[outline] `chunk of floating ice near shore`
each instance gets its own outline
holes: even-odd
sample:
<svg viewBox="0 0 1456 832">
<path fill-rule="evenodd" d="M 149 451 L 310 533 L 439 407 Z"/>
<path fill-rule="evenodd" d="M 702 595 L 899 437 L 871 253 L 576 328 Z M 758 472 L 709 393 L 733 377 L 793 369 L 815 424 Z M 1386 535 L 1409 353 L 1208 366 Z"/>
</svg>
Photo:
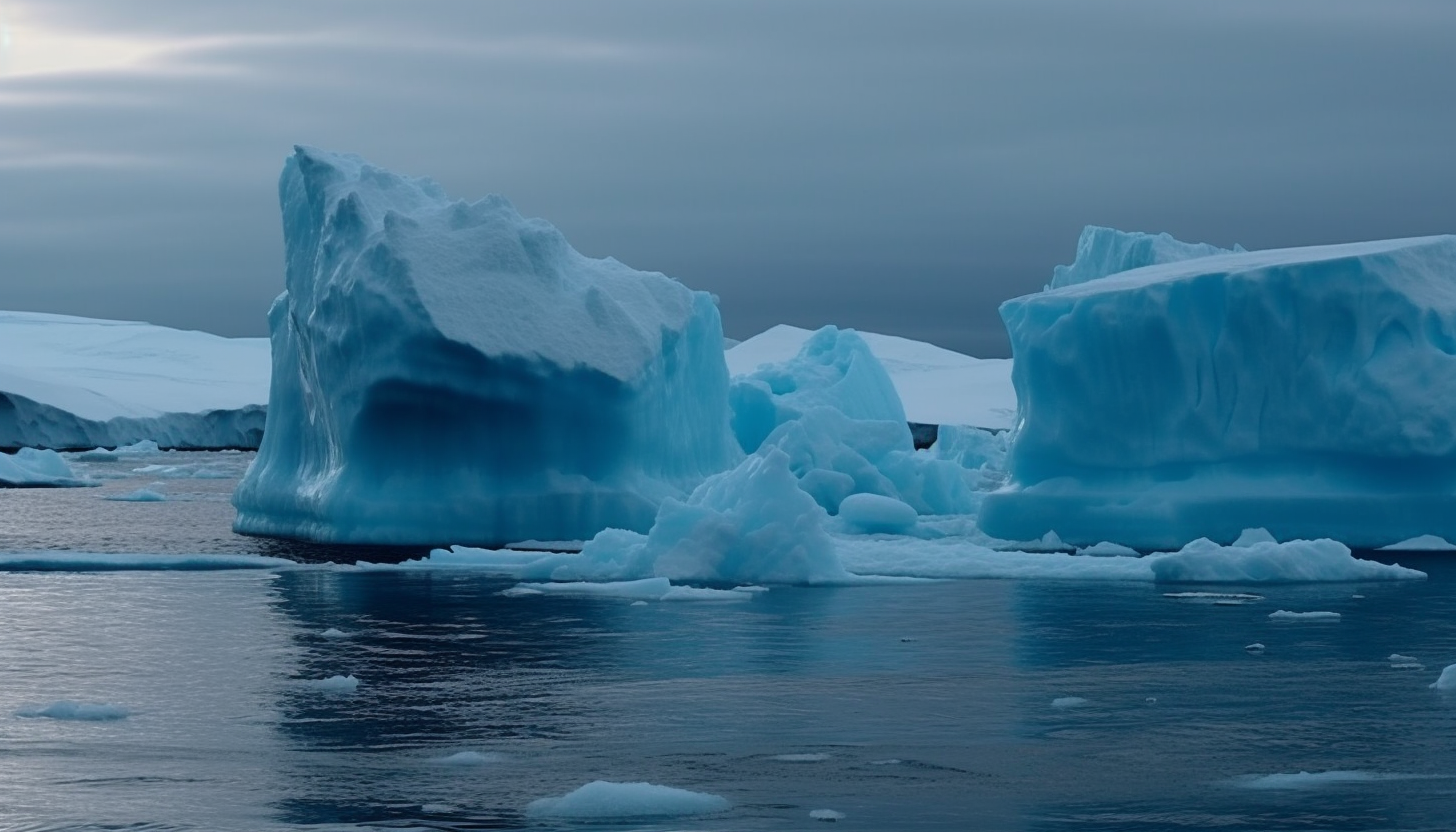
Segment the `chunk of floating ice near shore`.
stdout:
<svg viewBox="0 0 1456 832">
<path fill-rule="evenodd" d="M 322 691 L 334 693 L 352 693 L 358 689 L 360 682 L 356 677 L 351 674 L 346 676 L 342 675 L 335 675 L 325 679 L 309 680 L 311 686 Z"/>
<path fill-rule="evenodd" d="M 1429 686 L 1433 689 L 1440 690 L 1456 690 L 1456 664 L 1445 666 L 1437 681 Z"/>
<path fill-rule="evenodd" d="M 443 757 L 435 758 L 431 761 L 440 765 L 461 767 L 485 765 L 504 761 L 506 757 L 500 753 L 490 752 L 462 751 Z"/>
<path fill-rule="evenodd" d="M 1088 547 L 1077 549 L 1076 554 L 1082 556 L 1113 557 L 1135 557 L 1139 555 L 1138 551 L 1126 546 L 1108 541 L 1104 541 Z"/>
<path fill-rule="evenodd" d="M 149 489 L 139 489 L 123 494 L 109 495 L 102 498 L 109 501 L 136 502 L 158 502 L 167 501 L 168 498 L 162 493 Z"/>
<path fill-rule="evenodd" d="M 586 819 L 708 814 L 730 809 L 731 803 L 720 796 L 642 782 L 627 783 L 593 781 L 563 796 L 538 799 L 527 806 L 527 817 L 549 817 Z"/>
<path fill-rule="evenodd" d="M 1240 605 L 1265 600 L 1262 595 L 1242 593 L 1187 592 L 1177 592 L 1173 593 L 1163 593 L 1163 597 L 1182 602 L 1221 605 Z"/>
<path fill-rule="evenodd" d="M 830 759 L 831 755 L 827 753 L 798 753 L 796 754 L 785 754 L 775 755 L 771 758 L 777 761 L 800 763 L 809 762 L 820 762 Z"/>
<path fill-rule="evenodd" d="M 23 708 L 15 714 L 23 718 L 45 718 L 69 721 L 115 721 L 129 717 L 129 710 L 118 705 L 82 703 L 66 700 L 62 700 L 40 708 Z"/>
<path fill-rule="evenodd" d="M 1408 539 L 1379 548 L 1378 551 L 1456 551 L 1456 545 L 1439 536 L 1427 534 Z"/>
<path fill-rule="evenodd" d="M 829 822 L 834 822 L 845 819 L 846 815 L 844 813 L 830 809 L 817 809 L 811 811 L 809 814 L 812 819 Z"/>
<path fill-rule="evenodd" d="M 1279 610 L 1267 616 L 1272 620 L 1279 621 L 1293 621 L 1316 622 L 1324 621 L 1335 622 L 1341 620 L 1341 614 L 1336 612 L 1324 611 L 1296 612 Z"/>
<path fill-rule="evenodd" d="M 1245 651 L 1252 653 L 1263 653 L 1266 648 L 1264 644 L 1256 642 L 1245 646 Z"/>
<path fill-rule="evenodd" d="M 331 627 L 322 632 L 320 635 L 325 638 L 334 639 L 340 639 L 349 637 L 347 632 Z"/>
<path fill-rule="evenodd" d="M 1088 700 L 1081 697 L 1062 697 L 1052 700 L 1051 705 L 1054 708 L 1062 709 L 1080 707 L 1088 704 Z"/>
<path fill-rule="evenodd" d="M 1424 669 L 1424 665 L 1419 660 L 1414 657 L 1402 655 L 1397 653 L 1393 653 L 1387 658 L 1392 669 Z"/>
</svg>

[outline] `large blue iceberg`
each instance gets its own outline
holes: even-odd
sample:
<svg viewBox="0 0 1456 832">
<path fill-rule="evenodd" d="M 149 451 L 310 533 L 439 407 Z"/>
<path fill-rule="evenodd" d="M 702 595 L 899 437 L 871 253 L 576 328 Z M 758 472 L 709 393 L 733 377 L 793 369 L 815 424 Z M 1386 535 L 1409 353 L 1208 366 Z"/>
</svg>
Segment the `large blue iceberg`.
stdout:
<svg viewBox="0 0 1456 832">
<path fill-rule="evenodd" d="M 742 457 L 730 429 L 720 317 L 712 299 L 667 277 L 580 255 L 549 223 L 522 218 L 506 200 L 494 196 L 472 203 L 452 201 L 430 180 L 400 177 L 352 156 L 299 148 L 285 166 L 280 184 L 286 252 L 286 290 L 270 310 L 273 374 L 267 426 L 258 457 L 234 495 L 239 532 L 327 541 L 399 544 L 589 538 L 605 527 L 647 530 L 664 498 L 685 496 L 707 476 L 735 465 Z"/>
<path fill-rule="evenodd" d="M 1010 485 L 984 499 L 980 528 L 999 538 L 1029 541 L 1051 530 L 1073 545 L 1112 540 L 1144 549 L 1174 548 L 1201 537 L 1229 543 L 1245 528 L 1265 527 L 1279 539 L 1330 537 L 1356 547 L 1385 545 L 1421 534 L 1456 535 L 1456 236 L 1443 236 L 1334 246 L 1219 254 L 1140 268 L 1008 301 L 1001 310 L 1013 344 L 1019 419 L 1007 460 Z"/>
</svg>

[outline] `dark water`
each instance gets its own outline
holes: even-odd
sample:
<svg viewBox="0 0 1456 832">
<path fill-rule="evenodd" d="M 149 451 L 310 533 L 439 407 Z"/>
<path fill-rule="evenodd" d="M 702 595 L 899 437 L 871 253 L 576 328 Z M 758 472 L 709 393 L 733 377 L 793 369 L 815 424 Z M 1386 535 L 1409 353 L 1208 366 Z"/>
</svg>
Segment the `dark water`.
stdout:
<svg viewBox="0 0 1456 832">
<path fill-rule="evenodd" d="M 1267 600 L 1239 607 L 1178 603 L 1150 584 L 984 581 L 837 589 L 776 588 L 742 603 L 655 603 L 499 595 L 511 582 L 457 573 L 379 573 L 313 567 L 274 573 L 0 573 L 0 829 L 242 829 L 313 828 L 772 830 L 819 828 L 808 812 L 826 807 L 846 814 L 833 829 L 1158 830 L 1414 830 L 1456 828 L 1456 701 L 1427 687 L 1456 656 L 1456 569 L 1438 557 L 1402 559 L 1431 573 L 1429 582 L 1252 588 Z M 276 553 L 287 548 L 229 534 L 231 481 L 136 477 L 91 490 L 0 491 L 0 549 Z M 598 780 L 654 782 L 724 796 L 734 807 L 723 815 L 615 823 L 528 819 L 526 804 Z M 59 700 L 122 705 L 131 715 L 104 723 L 11 716 Z M 1300 789 L 1252 789 L 1249 777 L 1302 771 L 1362 773 Z M 1270 623 L 1267 613 L 1277 609 L 1341 611 L 1340 623 Z M 99 497 L 153 484 L 176 499 L 162 503 L 111 503 Z M 328 693 L 308 683 L 341 673 L 361 680 L 354 694 Z M 438 759 L 463 750 L 492 755 L 478 766 L 444 766 Z M 1385 657 L 1396 652 L 1423 660 L 1424 670 L 1394 670 Z M 1063 696 L 1087 700 L 1077 707 L 1052 707 Z"/>
</svg>

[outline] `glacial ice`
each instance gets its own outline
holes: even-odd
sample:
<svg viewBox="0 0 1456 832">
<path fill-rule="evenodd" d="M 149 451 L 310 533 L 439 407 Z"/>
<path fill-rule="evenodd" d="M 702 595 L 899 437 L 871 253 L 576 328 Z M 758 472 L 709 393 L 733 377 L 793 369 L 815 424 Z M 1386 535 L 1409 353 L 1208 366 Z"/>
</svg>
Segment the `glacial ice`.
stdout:
<svg viewBox="0 0 1456 832">
<path fill-rule="evenodd" d="M 926 343 L 889 335 L 857 331 L 887 373 L 902 403 L 904 415 L 910 422 L 939 425 L 961 425 L 998 430 L 1010 428 L 1014 423 L 1016 408 L 1015 391 L 1011 381 L 1012 362 L 1008 359 L 979 359 Z M 750 376 L 763 364 L 779 364 L 793 359 L 816 333 L 799 327 L 779 325 L 727 349 L 726 358 L 730 374 L 736 378 Z"/>
<path fill-rule="evenodd" d="M 502 593 L 509 596 L 544 595 L 557 595 L 641 601 L 747 601 L 752 599 L 753 593 L 748 591 L 716 589 L 674 585 L 666 578 L 659 577 L 626 581 L 522 583 Z"/>
<path fill-rule="evenodd" d="M 166 495 L 154 490 L 144 488 L 125 493 L 109 495 L 102 498 L 109 501 L 132 502 L 162 502 L 168 499 Z"/>
<path fill-rule="evenodd" d="M 847 817 L 845 813 L 832 809 L 823 808 L 811 810 L 808 814 L 811 819 L 827 822 L 836 822 Z"/>
<path fill-rule="evenodd" d="M 435 758 L 431 761 L 439 765 L 461 767 L 471 767 L 502 762 L 507 759 L 505 755 L 495 752 L 460 751 L 443 757 Z"/>
<path fill-rule="evenodd" d="M 1430 686 L 1432 689 L 1445 691 L 1452 690 L 1456 690 L 1456 664 L 1452 664 L 1444 667 L 1437 680 Z"/>
<path fill-rule="evenodd" d="M 731 807 L 730 802 L 720 796 L 642 782 L 627 783 L 593 781 L 563 796 L 540 799 L 532 802 L 526 809 L 526 816 L 583 819 L 598 819 L 709 814 L 724 811 Z"/>
<path fill-rule="evenodd" d="M 1079 237 L 1074 264 L 1054 266 L 1052 281 L 1046 289 L 1054 289 L 1083 283 L 1138 268 L 1246 251 L 1236 244 L 1232 250 L 1201 243 L 1184 243 L 1166 233 L 1152 234 L 1140 232 L 1127 232 L 1099 226 L 1086 226 Z"/>
<path fill-rule="evenodd" d="M 287 259 L 286 290 L 269 311 L 274 368 L 267 430 L 257 459 L 235 493 L 238 532 L 333 542 L 422 543 L 588 538 L 606 527 L 647 530 L 663 499 L 684 496 L 706 477 L 742 459 L 729 427 L 728 384 L 719 316 L 712 298 L 662 275 L 584 257 L 545 221 L 524 219 L 501 197 L 453 203 L 433 181 L 399 177 L 354 157 L 298 147 L 279 181 Z"/>
<path fill-rule="evenodd" d="M 0 447 L 26 446 L 59 449 L 111 447 L 150 439 L 177 448 L 255 448 L 263 434 L 269 382 L 268 344 L 262 338 L 225 338 L 201 332 L 176 330 L 144 323 L 93 319 L 41 313 L 0 312 Z"/>
<path fill-rule="evenodd" d="M 1333 770 L 1335 771 L 1284 773 L 1261 775 L 1250 775 L 1234 779 L 1233 784 L 1242 788 L 1258 790 L 1297 790 L 1344 784 L 1381 782 L 1412 779 L 1426 779 L 1429 775 L 1390 774 L 1350 770 Z"/>
<path fill-rule="evenodd" d="M 99 484 L 78 476 L 63 457 L 54 451 L 31 448 L 21 448 L 13 454 L 0 453 L 0 487 L 70 487 L 89 486 Z"/>
<path fill-rule="evenodd" d="M 906 415 L 890 377 L 858 333 L 827 326 L 814 333 L 791 360 L 761 366 L 747 375 L 733 378 L 729 395 L 734 432 L 743 451 L 753 453 L 777 427 L 817 408 L 830 408 L 853 420 L 906 423 Z"/>
<path fill-rule="evenodd" d="M 840 503 L 838 516 L 844 530 L 860 534 L 903 534 L 914 528 L 919 516 L 914 508 L 895 498 L 869 493 L 856 493 L 845 497 Z"/>
<path fill-rule="evenodd" d="M 1380 551 L 1456 551 L 1456 545 L 1439 536 L 1424 534 L 1381 547 Z"/>
<path fill-rule="evenodd" d="M 349 675 L 336 675 L 322 679 L 308 680 L 308 685 L 318 690 L 329 693 L 354 693 L 359 689 L 360 681 L 350 673 Z"/>
<path fill-rule="evenodd" d="M 1332 246 L 1221 254 L 1141 268 L 1008 301 L 1001 308 L 1013 345 L 1020 421 L 1007 458 L 1009 485 L 985 498 L 979 518 L 984 533 L 1008 540 L 1033 539 L 1054 527 L 1064 540 L 1081 545 L 1109 539 L 1143 550 L 1175 548 L 1200 537 L 1229 543 L 1245 528 L 1263 527 L 1279 540 L 1330 538 L 1361 548 L 1381 546 L 1422 534 L 1456 537 L 1456 235 Z"/>
<path fill-rule="evenodd" d="M 1299 612 L 1283 610 L 1279 610 L 1269 614 L 1268 618 L 1273 621 L 1306 622 L 1339 622 L 1342 617 L 1340 613 L 1325 611 L 1319 611 Z"/>
</svg>

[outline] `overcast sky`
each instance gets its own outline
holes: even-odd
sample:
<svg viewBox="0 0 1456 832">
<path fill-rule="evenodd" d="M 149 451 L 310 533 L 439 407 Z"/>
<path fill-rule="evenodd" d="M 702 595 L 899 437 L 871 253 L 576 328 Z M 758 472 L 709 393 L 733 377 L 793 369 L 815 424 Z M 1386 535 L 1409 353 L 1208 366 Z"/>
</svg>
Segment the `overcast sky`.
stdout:
<svg viewBox="0 0 1456 832">
<path fill-rule="evenodd" d="M 1168 0 L 721 2 L 516 2 L 508 0 L 252 0 L 230 4 L 179 0 L 0 0 L 0 307 L 142 320 L 233 335 L 266 334 L 265 309 L 283 285 L 276 179 L 295 142 L 354 152 L 399 172 L 433 177 L 462 199 L 497 193 L 561 228 L 579 251 L 666 273 L 720 296 L 726 333 L 742 339 L 780 321 L 813 327 L 828 323 L 918 338 L 982 356 L 1009 350 L 996 310 L 1001 300 L 1042 288 L 1055 264 L 1069 262 L 1083 224 L 1168 232 L 1187 240 L 1259 248 L 1456 232 L 1456 3 L 1449 0 Z"/>
</svg>

